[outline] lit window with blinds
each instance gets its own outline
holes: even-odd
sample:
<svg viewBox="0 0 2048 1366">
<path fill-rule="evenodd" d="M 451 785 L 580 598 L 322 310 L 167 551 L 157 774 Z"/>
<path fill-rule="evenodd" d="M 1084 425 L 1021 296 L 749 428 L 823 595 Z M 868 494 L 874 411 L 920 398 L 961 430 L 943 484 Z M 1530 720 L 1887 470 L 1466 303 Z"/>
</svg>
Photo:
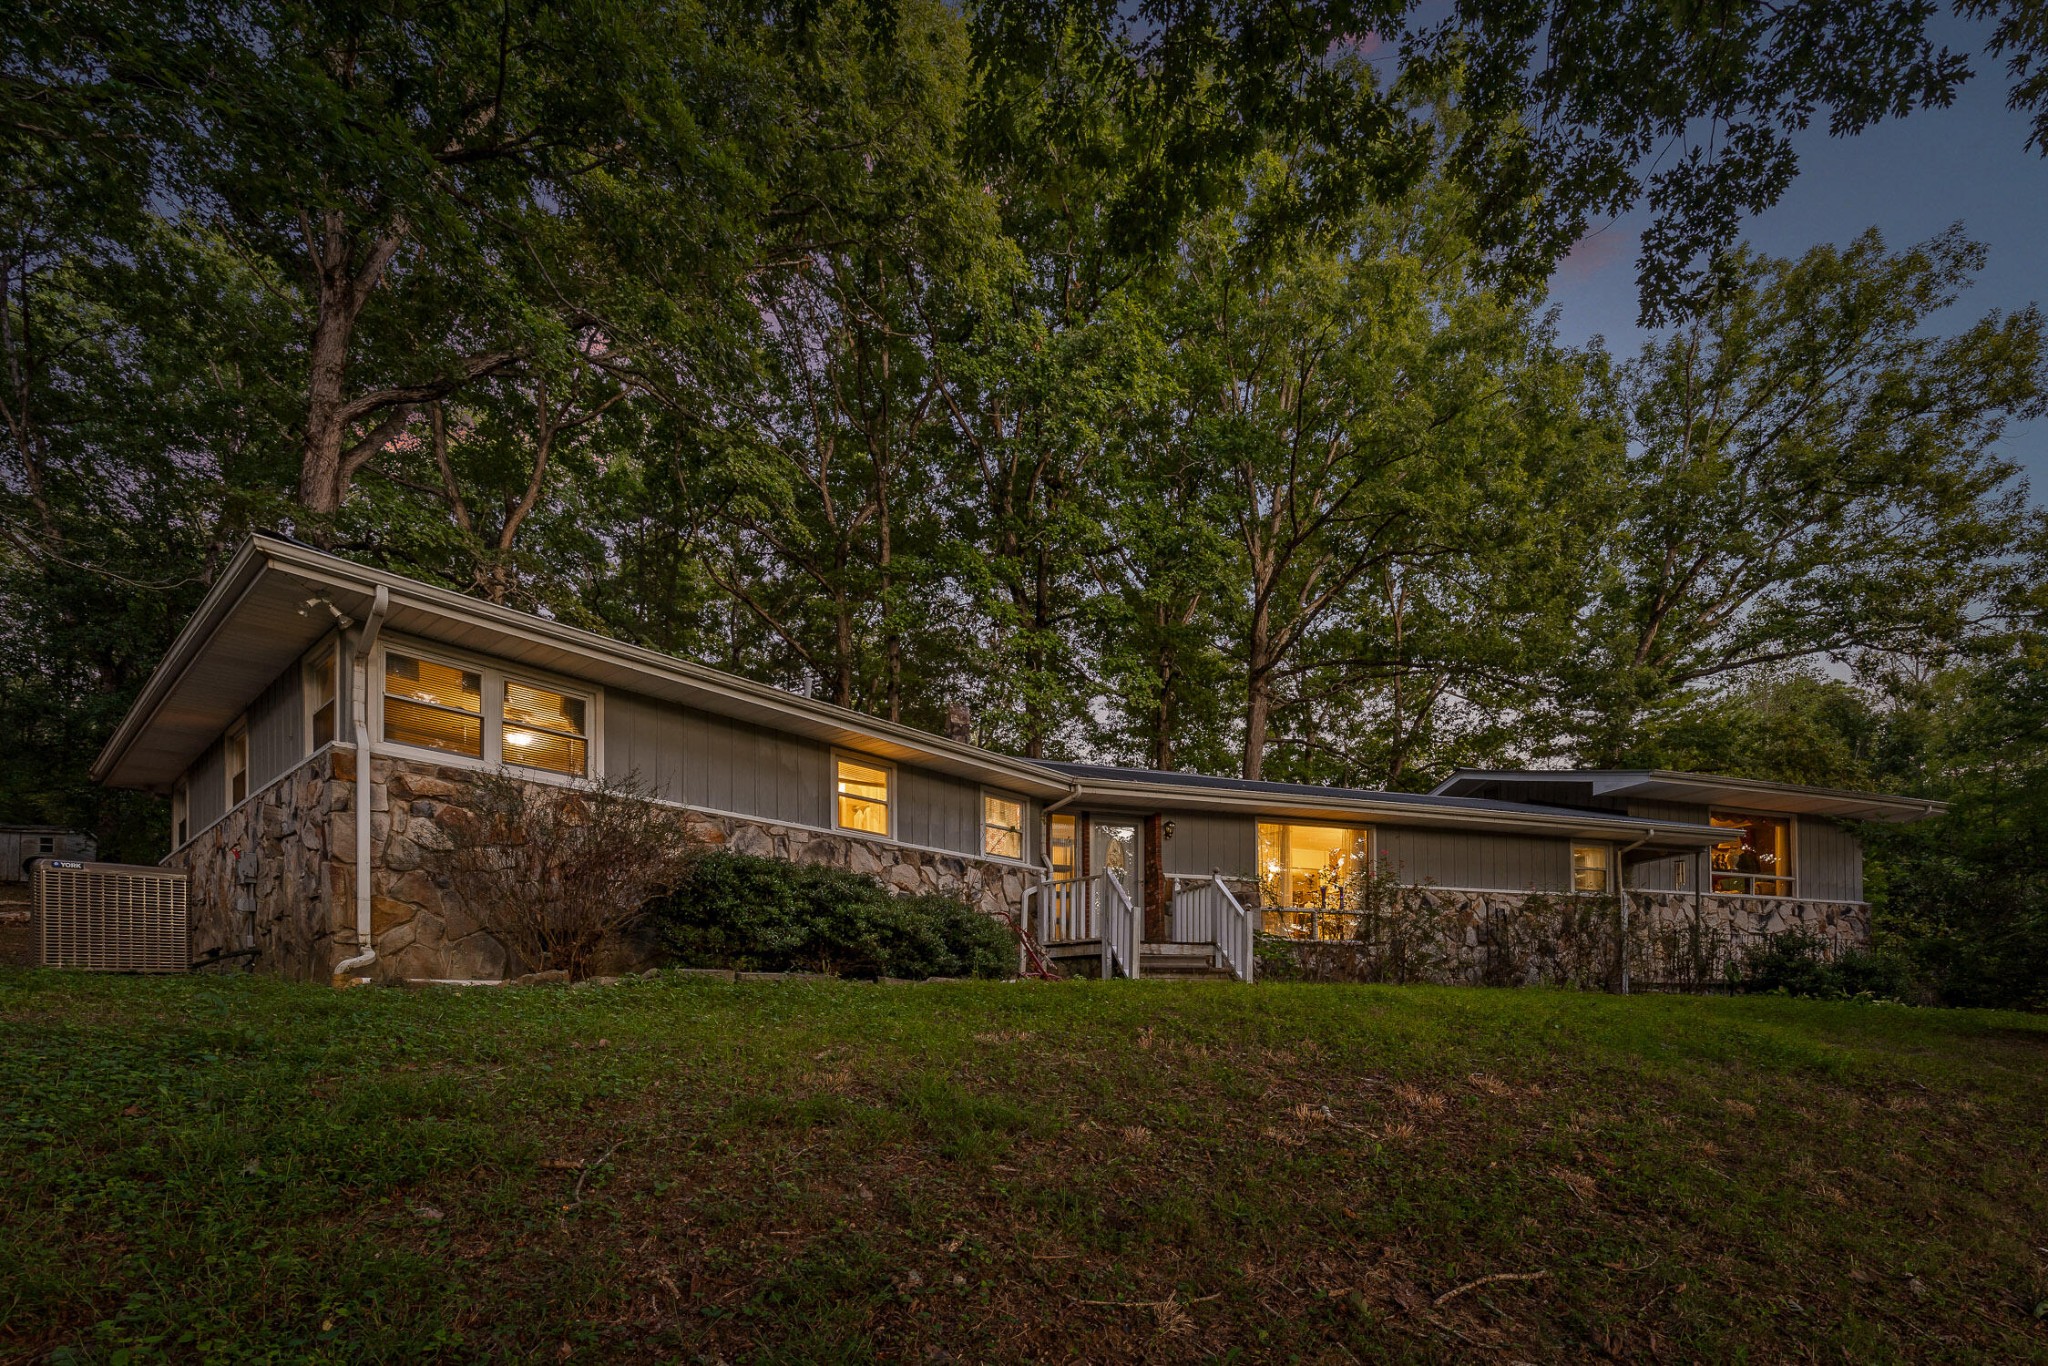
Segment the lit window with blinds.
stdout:
<svg viewBox="0 0 2048 1366">
<path fill-rule="evenodd" d="M 838 828 L 886 836 L 890 834 L 890 808 L 892 797 L 893 773 L 887 766 L 841 757 L 835 760 L 835 821 Z"/>
<path fill-rule="evenodd" d="M 315 750 L 335 742 L 338 690 L 336 677 L 337 651 L 330 647 L 314 660 L 308 669 L 307 685 L 310 714 L 310 748 Z"/>
<path fill-rule="evenodd" d="M 394 652 L 386 654 L 383 705 L 383 739 L 390 742 L 476 758 L 483 757 L 482 679 L 479 672 Z"/>
<path fill-rule="evenodd" d="M 246 800 L 249 791 L 248 778 L 249 745 L 246 723 L 241 723 L 227 735 L 225 743 L 225 768 L 227 780 L 227 799 L 230 809 Z"/>
<path fill-rule="evenodd" d="M 509 679 L 505 681 L 502 720 L 502 754 L 504 763 L 583 777 L 587 767 L 587 701 L 581 697 Z"/>
<path fill-rule="evenodd" d="M 983 814 L 983 851 L 987 856 L 1021 860 L 1024 845 L 1023 826 L 1023 804 L 1020 800 L 993 793 L 984 793 L 982 798 Z"/>
</svg>

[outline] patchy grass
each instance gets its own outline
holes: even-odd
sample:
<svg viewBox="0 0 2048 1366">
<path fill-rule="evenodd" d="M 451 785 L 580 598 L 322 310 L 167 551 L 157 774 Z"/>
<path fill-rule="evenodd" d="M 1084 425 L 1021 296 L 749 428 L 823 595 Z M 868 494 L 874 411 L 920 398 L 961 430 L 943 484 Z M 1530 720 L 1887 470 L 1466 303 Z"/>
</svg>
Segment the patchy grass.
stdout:
<svg viewBox="0 0 2048 1366">
<path fill-rule="evenodd" d="M 1141 984 L 725 985 L 669 980 L 590 989 L 331 991 L 252 979 L 119 979 L 0 970 L 0 1360 L 526 1358 L 750 1361 L 1275 1358 L 1327 1359 L 2048 1360 L 2048 1021 L 2017 1016 L 1757 999 L 1617 998 L 1532 991 Z"/>
</svg>

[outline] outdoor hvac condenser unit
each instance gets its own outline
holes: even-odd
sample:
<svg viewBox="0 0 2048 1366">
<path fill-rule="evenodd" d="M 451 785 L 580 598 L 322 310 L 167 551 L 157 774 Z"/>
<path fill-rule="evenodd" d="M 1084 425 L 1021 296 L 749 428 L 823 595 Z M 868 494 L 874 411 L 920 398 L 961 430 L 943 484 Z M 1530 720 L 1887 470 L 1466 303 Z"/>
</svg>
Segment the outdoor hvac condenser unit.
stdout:
<svg viewBox="0 0 2048 1366">
<path fill-rule="evenodd" d="M 185 972 L 190 966 L 187 925 L 188 873 L 156 867 L 41 858 L 33 864 L 32 891 L 42 966 L 114 972 Z"/>
</svg>

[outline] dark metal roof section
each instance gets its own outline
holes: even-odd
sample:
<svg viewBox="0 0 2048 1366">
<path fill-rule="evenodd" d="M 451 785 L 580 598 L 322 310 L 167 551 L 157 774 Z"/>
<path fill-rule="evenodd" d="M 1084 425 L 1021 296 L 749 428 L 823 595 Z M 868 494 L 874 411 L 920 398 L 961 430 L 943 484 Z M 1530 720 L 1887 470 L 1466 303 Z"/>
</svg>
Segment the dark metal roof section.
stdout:
<svg viewBox="0 0 2048 1366">
<path fill-rule="evenodd" d="M 1156 789 L 1162 794 L 1205 795 L 1249 801 L 1271 797 L 1273 807 L 1373 810 L 1383 814 L 1413 813 L 1419 820 L 1456 814 L 1510 825 L 1539 821 L 1552 825 L 1596 829 L 1641 831 L 1652 825 L 1661 833 L 1691 843 L 1724 839 L 1727 832 L 1680 822 L 1646 820 L 1620 813 L 1479 797 L 1344 788 L 1327 785 L 1273 782 L 1182 772 L 1122 768 L 1118 766 L 1039 760 L 1039 765 L 1062 774 L 1100 795 L 1134 787 Z"/>
<path fill-rule="evenodd" d="M 1541 784 L 1553 789 L 1564 785 L 1580 789 L 1589 800 L 1642 799 L 1693 803 L 1759 811 L 1902 823 L 1930 818 L 1946 812 L 1948 804 L 1936 800 L 1735 777 L 1664 770 L 1465 770 L 1459 770 L 1433 790 L 1436 795 L 1455 796 L 1479 793 L 1509 793 L 1520 787 Z"/>
</svg>

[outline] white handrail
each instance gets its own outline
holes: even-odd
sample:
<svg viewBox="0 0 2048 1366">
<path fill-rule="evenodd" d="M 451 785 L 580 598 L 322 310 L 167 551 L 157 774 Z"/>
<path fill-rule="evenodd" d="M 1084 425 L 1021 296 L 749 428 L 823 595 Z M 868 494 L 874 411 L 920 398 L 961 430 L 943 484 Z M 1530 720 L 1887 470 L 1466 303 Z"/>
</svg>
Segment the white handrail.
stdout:
<svg viewBox="0 0 2048 1366">
<path fill-rule="evenodd" d="M 1067 943 L 1096 938 L 1094 901 L 1089 884 L 1093 879 L 1067 878 L 1040 883 L 1038 889 L 1041 894 L 1037 901 L 1039 943 L 1044 944 Z"/>
<path fill-rule="evenodd" d="M 1111 889 L 1111 894 L 1102 898 L 1104 911 L 1101 938 L 1101 978 L 1108 981 L 1117 967 L 1121 967 L 1125 976 L 1136 980 L 1140 975 L 1139 952 L 1139 920 L 1131 899 L 1119 879 L 1107 872 L 1096 875 Z"/>
<path fill-rule="evenodd" d="M 1256 928 L 1251 914 L 1239 901 L 1219 873 L 1213 878 L 1213 885 L 1219 895 L 1220 927 L 1216 942 L 1220 953 L 1238 980 L 1249 983 L 1254 980 Z"/>
</svg>

